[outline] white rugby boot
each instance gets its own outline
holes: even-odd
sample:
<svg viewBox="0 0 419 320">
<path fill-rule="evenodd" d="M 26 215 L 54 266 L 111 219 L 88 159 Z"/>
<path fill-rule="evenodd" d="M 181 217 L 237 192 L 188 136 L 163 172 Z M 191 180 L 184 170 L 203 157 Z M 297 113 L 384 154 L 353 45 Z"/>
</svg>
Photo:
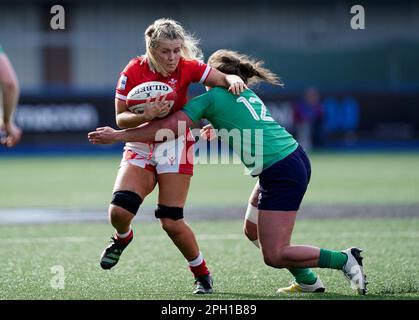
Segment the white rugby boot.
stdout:
<svg viewBox="0 0 419 320">
<path fill-rule="evenodd" d="M 363 295 L 367 294 L 367 290 L 366 286 L 368 283 L 366 280 L 366 276 L 363 270 L 363 262 L 362 264 L 363 257 L 360 255 L 363 250 L 355 247 L 351 247 L 341 252 L 347 255 L 348 259 L 345 265 L 343 266 L 342 270 L 345 277 L 349 282 L 352 288 L 357 290 L 358 294 Z"/>
<path fill-rule="evenodd" d="M 315 283 L 310 285 L 309 284 L 297 283 L 295 280 L 289 287 L 279 288 L 276 293 L 285 293 L 289 294 L 294 293 L 321 293 L 325 292 L 325 288 L 319 276 L 318 275 Z"/>
</svg>

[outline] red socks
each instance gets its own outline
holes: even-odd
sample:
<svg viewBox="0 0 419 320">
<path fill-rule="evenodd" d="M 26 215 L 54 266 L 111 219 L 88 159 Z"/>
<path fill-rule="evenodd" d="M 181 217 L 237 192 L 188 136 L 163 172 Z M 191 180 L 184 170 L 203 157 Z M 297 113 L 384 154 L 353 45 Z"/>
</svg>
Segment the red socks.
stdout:
<svg viewBox="0 0 419 320">
<path fill-rule="evenodd" d="M 210 274 L 210 273 L 206 265 L 206 263 L 201 252 L 200 252 L 198 256 L 194 259 L 190 261 L 188 261 L 190 270 L 194 275 L 194 277 L 203 276 L 201 275 L 206 275 Z"/>
<path fill-rule="evenodd" d="M 126 245 L 132 240 L 133 236 L 133 231 L 131 228 L 130 231 L 127 232 L 127 234 L 119 235 L 121 234 L 116 233 L 116 238 L 118 242 L 124 245 Z"/>
</svg>

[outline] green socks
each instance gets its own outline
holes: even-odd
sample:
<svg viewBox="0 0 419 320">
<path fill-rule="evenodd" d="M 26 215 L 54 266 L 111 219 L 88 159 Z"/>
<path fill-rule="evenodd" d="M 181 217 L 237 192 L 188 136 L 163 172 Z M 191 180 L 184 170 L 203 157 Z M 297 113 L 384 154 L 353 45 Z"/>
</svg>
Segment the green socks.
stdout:
<svg viewBox="0 0 419 320">
<path fill-rule="evenodd" d="M 293 275 L 294 276 L 297 283 L 307 284 L 310 285 L 315 283 L 317 279 L 317 276 L 315 272 L 314 272 L 309 268 L 291 268 L 293 269 L 288 269 Z"/>
<path fill-rule="evenodd" d="M 323 268 L 336 269 L 341 270 L 346 263 L 348 258 L 346 254 L 339 251 L 333 251 L 325 249 L 320 249 L 320 255 L 319 260 L 318 267 Z M 315 283 L 317 279 L 317 274 L 309 268 L 291 268 L 293 269 L 288 269 L 292 274 L 294 276 L 297 283 L 311 285 Z"/>
<path fill-rule="evenodd" d="M 320 252 L 319 263 L 318 267 L 323 268 L 336 269 L 341 270 L 346 263 L 348 258 L 347 255 L 339 251 L 333 251 L 325 249 L 320 249 Z"/>
</svg>

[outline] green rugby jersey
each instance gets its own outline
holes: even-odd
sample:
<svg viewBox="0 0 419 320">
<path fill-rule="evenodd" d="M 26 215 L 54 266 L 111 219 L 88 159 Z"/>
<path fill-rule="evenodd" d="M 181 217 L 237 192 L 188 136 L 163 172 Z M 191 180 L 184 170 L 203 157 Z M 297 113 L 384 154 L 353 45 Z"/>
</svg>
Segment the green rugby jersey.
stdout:
<svg viewBox="0 0 419 320">
<path fill-rule="evenodd" d="M 252 90 L 248 89 L 238 96 L 235 95 L 220 87 L 215 87 L 205 93 L 192 99 L 181 109 L 194 121 L 204 118 L 211 122 L 221 140 L 228 143 L 235 153 L 240 157 L 242 162 L 249 170 L 251 175 L 258 175 L 264 169 L 287 156 L 297 148 L 298 144 L 291 134 L 289 133 L 272 118 L 269 111 L 261 100 Z"/>
<path fill-rule="evenodd" d="M 3 48 L 2 47 L 0 43 L 0 54 L 4 52 Z"/>
</svg>

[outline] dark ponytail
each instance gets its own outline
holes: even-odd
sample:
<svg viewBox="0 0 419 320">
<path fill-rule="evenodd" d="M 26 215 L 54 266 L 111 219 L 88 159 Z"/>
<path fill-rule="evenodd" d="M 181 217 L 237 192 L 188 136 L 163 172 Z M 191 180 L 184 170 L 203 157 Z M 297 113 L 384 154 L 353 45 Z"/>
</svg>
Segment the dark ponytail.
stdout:
<svg viewBox="0 0 419 320">
<path fill-rule="evenodd" d="M 261 81 L 265 81 L 269 83 L 282 86 L 284 85 L 278 76 L 270 70 L 263 67 L 264 62 L 260 60 L 258 61 L 253 59 L 246 55 L 234 51 L 221 49 L 223 50 L 218 50 L 211 55 L 208 60 L 208 64 L 212 67 L 217 69 L 222 72 L 228 74 L 235 74 L 242 78 L 246 84 L 253 85 Z"/>
</svg>

